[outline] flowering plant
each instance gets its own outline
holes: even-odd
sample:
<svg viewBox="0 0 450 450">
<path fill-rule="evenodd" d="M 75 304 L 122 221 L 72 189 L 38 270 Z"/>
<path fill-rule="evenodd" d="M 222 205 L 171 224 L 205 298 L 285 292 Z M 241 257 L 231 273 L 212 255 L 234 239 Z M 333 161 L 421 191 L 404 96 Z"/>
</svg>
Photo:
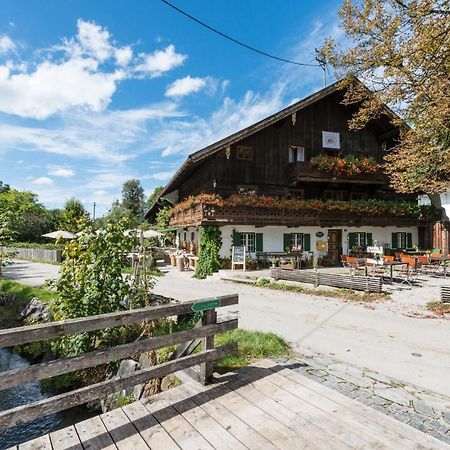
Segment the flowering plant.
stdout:
<svg viewBox="0 0 450 450">
<path fill-rule="evenodd" d="M 355 176 L 375 173 L 380 167 L 373 157 L 357 157 L 353 156 L 339 157 L 322 154 L 311 158 L 310 162 L 312 167 L 320 171 L 332 174 L 338 176 L 346 176 L 350 177 Z"/>
<path fill-rule="evenodd" d="M 417 203 L 388 201 L 371 199 L 362 201 L 327 201 L 319 199 L 302 200 L 298 199 L 282 199 L 274 197 L 262 196 L 250 196 L 234 194 L 225 199 L 216 194 L 207 194 L 203 193 L 196 196 L 192 196 L 179 203 L 170 211 L 170 215 L 172 216 L 179 212 L 188 210 L 197 205 L 204 205 L 222 207 L 235 207 L 244 206 L 257 208 L 276 209 L 282 209 L 290 211 L 295 211 L 321 213 L 325 211 L 340 214 L 349 214 L 361 216 L 379 216 L 388 215 L 399 216 L 434 217 L 436 214 L 436 210 L 433 206 L 425 205 L 418 205 Z"/>
</svg>

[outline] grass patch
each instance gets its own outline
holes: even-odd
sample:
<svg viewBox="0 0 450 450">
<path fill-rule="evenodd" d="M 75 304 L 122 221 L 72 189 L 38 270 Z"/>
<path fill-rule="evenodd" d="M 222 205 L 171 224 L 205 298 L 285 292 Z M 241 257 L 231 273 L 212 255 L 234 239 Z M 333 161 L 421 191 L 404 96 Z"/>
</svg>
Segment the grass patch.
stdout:
<svg viewBox="0 0 450 450">
<path fill-rule="evenodd" d="M 42 302 L 47 303 L 58 294 L 55 293 L 43 288 L 35 288 L 21 284 L 11 280 L 0 279 L 0 328 L 8 328 L 20 325 L 20 311 L 30 302 L 33 297 L 38 297 Z M 13 296 L 14 296 L 14 300 L 7 300 Z"/>
<path fill-rule="evenodd" d="M 155 267 L 151 269 L 149 269 L 147 273 L 151 276 L 156 277 L 160 277 L 164 276 L 164 274 L 159 268 Z M 125 266 L 124 268 L 123 266 L 122 272 L 126 274 L 132 274 L 134 273 L 134 269 L 133 268 L 129 266 Z"/>
<path fill-rule="evenodd" d="M 268 279 L 262 278 L 252 285 L 258 287 L 262 287 L 275 290 L 299 293 L 316 296 L 338 298 L 344 299 L 349 301 L 368 302 L 383 300 L 389 299 L 389 294 L 385 293 L 375 293 L 359 292 L 347 289 L 342 289 L 334 290 L 310 288 L 276 282 L 272 282 Z"/>
<path fill-rule="evenodd" d="M 433 312 L 438 315 L 450 314 L 450 303 L 436 302 L 431 302 L 427 303 L 427 309 Z"/>
<path fill-rule="evenodd" d="M 240 329 L 236 329 L 231 331 L 219 334 L 215 338 L 215 346 L 219 346 L 234 342 L 238 342 L 238 353 L 236 354 L 227 356 L 216 361 L 215 366 L 215 370 L 221 374 L 246 366 L 256 359 L 270 357 L 282 357 L 288 355 L 290 348 L 287 342 L 275 333 L 268 333 L 257 331 L 252 331 Z"/>
</svg>

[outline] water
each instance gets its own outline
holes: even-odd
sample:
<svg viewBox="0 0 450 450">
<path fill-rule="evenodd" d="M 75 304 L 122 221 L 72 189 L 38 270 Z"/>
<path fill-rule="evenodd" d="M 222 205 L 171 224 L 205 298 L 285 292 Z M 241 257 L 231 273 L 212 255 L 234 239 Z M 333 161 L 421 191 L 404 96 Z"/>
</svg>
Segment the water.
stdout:
<svg viewBox="0 0 450 450">
<path fill-rule="evenodd" d="M 0 429 L 0 450 L 7 448 L 26 441 L 55 430 L 82 420 L 93 415 L 84 408 L 77 408 L 59 413 L 43 417 L 9 429 Z M 38 382 L 34 382 L 28 384 L 22 385 L 6 390 L 0 390 L 0 411 L 41 400 L 45 398 L 45 395 L 41 393 Z M 13 353 L 6 349 L 0 349 L 0 372 L 13 369 L 17 369 L 25 367 L 29 365 L 27 360 Z"/>
</svg>

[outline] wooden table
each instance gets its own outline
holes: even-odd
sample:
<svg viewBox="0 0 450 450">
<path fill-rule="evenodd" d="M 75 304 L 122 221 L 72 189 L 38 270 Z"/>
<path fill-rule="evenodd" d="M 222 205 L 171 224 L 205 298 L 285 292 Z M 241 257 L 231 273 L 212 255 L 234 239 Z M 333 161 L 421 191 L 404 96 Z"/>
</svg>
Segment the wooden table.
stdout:
<svg viewBox="0 0 450 450">
<path fill-rule="evenodd" d="M 368 266 L 366 261 L 365 271 L 365 275 L 368 276 L 368 268 L 371 267 L 378 267 L 376 266 L 385 267 L 390 267 L 390 282 L 393 283 L 394 278 L 393 271 L 395 266 L 398 266 L 405 265 L 409 267 L 409 265 L 407 262 L 395 261 L 383 261 L 379 260 L 379 261 L 373 264 Z"/>
<path fill-rule="evenodd" d="M 450 261 L 450 258 L 448 257 L 430 257 L 429 259 L 431 263 L 435 262 L 442 263 L 443 269 L 443 276 L 446 277 L 447 273 L 447 266 Z"/>
</svg>

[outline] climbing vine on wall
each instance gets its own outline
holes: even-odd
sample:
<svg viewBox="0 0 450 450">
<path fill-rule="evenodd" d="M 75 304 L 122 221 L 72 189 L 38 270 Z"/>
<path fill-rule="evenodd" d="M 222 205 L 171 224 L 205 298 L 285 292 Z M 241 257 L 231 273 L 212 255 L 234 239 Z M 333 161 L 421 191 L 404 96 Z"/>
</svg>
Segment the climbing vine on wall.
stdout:
<svg viewBox="0 0 450 450">
<path fill-rule="evenodd" d="M 219 270 L 220 264 L 219 252 L 222 244 L 222 240 L 220 228 L 216 226 L 212 226 L 207 226 L 201 227 L 200 234 L 199 249 L 200 247 L 197 269 L 194 275 L 195 278 L 203 279 Z"/>
</svg>

